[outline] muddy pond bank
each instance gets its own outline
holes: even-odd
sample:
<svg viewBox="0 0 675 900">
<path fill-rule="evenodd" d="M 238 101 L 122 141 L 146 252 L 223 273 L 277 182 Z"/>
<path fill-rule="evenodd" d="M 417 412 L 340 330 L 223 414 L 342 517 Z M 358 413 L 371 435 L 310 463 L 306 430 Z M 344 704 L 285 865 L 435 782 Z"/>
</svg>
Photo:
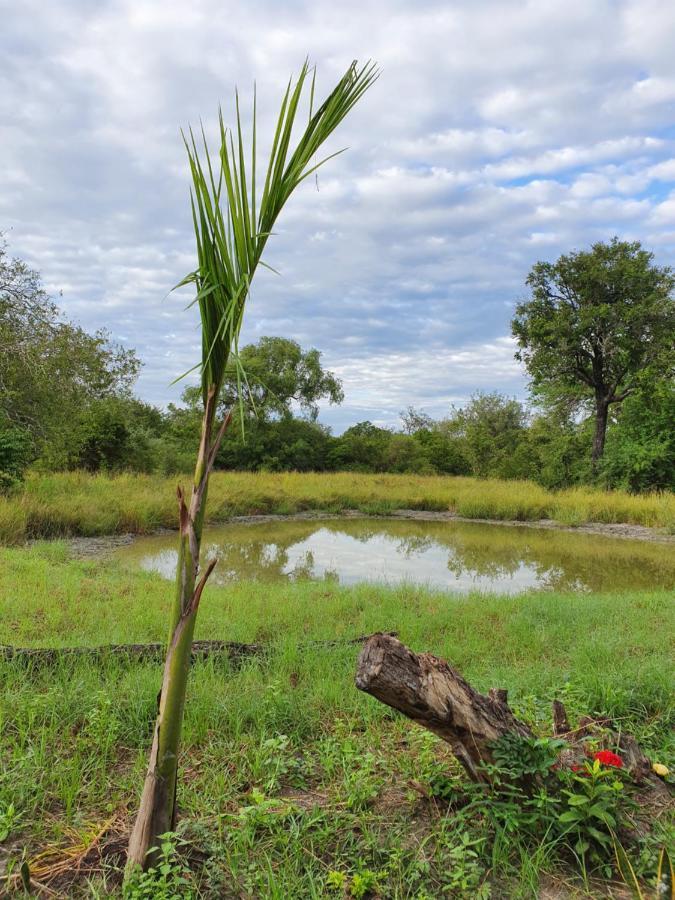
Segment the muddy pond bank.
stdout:
<svg viewBox="0 0 675 900">
<path fill-rule="evenodd" d="M 476 519 L 458 516 L 454 513 L 407 509 L 399 509 L 385 516 L 375 517 L 386 521 L 405 519 L 426 522 L 454 522 L 524 528 L 545 529 L 578 534 L 587 534 L 675 546 L 675 536 L 662 529 L 623 523 L 587 523 L 577 526 L 564 525 L 552 519 L 544 519 L 529 521 L 486 519 Z M 128 546 L 148 535 L 141 535 L 129 532 L 125 534 L 84 537 L 72 537 L 65 540 L 74 558 L 102 558 L 121 547 Z M 358 519 L 365 518 L 364 513 L 358 510 L 347 510 L 338 514 L 329 514 L 316 510 L 290 514 L 276 514 L 248 515 L 232 517 L 220 523 L 213 523 L 210 527 L 219 527 L 234 524 L 250 524 L 271 522 Z M 160 528 L 151 532 L 150 536 L 176 534 L 173 529 Z"/>
</svg>

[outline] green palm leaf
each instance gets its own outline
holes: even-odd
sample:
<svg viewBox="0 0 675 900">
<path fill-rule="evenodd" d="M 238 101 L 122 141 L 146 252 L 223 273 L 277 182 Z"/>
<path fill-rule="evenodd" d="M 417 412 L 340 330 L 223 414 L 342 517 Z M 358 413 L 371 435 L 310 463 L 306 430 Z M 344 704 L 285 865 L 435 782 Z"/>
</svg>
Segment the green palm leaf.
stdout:
<svg viewBox="0 0 675 900">
<path fill-rule="evenodd" d="M 198 267 L 175 287 L 195 284 L 202 329 L 201 379 L 204 400 L 210 387 L 220 388 L 229 358 L 237 342 L 251 283 L 258 264 L 266 265 L 261 259 L 265 246 L 283 206 L 297 186 L 336 153 L 315 162 L 317 152 L 363 94 L 379 76 L 376 66 L 370 62 L 359 68 L 354 61 L 320 107 L 314 111 L 315 77 L 306 61 L 295 82 L 290 81 L 285 92 L 275 130 L 261 197 L 256 193 L 256 98 L 254 90 L 252 138 L 249 172 L 247 168 L 238 94 L 235 94 L 236 125 L 233 130 L 227 129 L 220 111 L 220 148 L 216 159 L 212 158 L 203 130 L 199 144 L 192 130 L 183 135 L 192 176 L 191 205 L 197 249 Z M 310 115 L 306 127 L 291 152 L 291 143 L 300 105 L 308 83 Z"/>
</svg>

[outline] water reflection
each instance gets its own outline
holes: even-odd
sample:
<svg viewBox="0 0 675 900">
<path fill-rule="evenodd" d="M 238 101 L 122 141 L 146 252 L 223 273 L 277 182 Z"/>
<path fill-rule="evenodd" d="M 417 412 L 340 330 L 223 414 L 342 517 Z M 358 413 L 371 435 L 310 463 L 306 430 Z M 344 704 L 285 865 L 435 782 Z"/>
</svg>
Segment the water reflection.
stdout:
<svg viewBox="0 0 675 900">
<path fill-rule="evenodd" d="M 230 525 L 206 530 L 203 545 L 206 557 L 219 559 L 212 579 L 220 585 L 247 578 L 262 581 L 327 579 L 344 584 L 371 581 L 395 584 L 403 581 L 463 592 L 477 590 L 515 593 L 532 588 L 582 591 L 675 586 L 675 554 L 672 547 L 568 532 L 481 524 L 411 520 L 356 519 L 350 520 L 290 520 Z M 133 545 L 117 550 L 117 556 L 130 564 L 172 579 L 176 563 L 176 537 L 167 534 L 138 539 Z"/>
</svg>

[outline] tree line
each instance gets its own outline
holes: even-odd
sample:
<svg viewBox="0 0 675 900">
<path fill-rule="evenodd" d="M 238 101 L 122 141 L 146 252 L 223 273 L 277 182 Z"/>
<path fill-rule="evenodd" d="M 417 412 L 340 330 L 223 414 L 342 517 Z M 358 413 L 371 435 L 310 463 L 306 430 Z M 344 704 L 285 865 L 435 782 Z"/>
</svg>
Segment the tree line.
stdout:
<svg viewBox="0 0 675 900">
<path fill-rule="evenodd" d="M 265 337 L 246 347 L 228 364 L 218 399 L 218 415 L 231 408 L 234 420 L 219 449 L 215 465 L 221 469 L 386 472 L 531 479 L 553 489 L 587 482 L 636 491 L 675 488 L 674 278 L 670 268 L 658 266 L 640 243 L 615 240 L 534 265 L 527 280 L 530 295 L 517 306 L 512 326 L 521 358 L 532 380 L 528 405 L 497 392 L 474 394 L 467 404 L 435 419 L 412 407 L 402 411 L 398 428 L 383 428 L 369 421 L 359 422 L 337 437 L 316 420 L 320 403 L 338 404 L 345 398 L 340 380 L 322 366 L 320 352 L 281 337 Z M 136 353 L 113 342 L 104 331 L 92 335 L 65 319 L 42 287 L 39 275 L 20 260 L 9 258 L 6 245 L 0 242 L 0 489 L 16 485 L 29 465 L 48 471 L 81 468 L 94 472 L 127 470 L 171 474 L 190 470 L 200 431 L 202 413 L 200 388 L 185 389 L 181 402 L 162 411 L 134 397 L 133 387 L 141 365 Z"/>
</svg>

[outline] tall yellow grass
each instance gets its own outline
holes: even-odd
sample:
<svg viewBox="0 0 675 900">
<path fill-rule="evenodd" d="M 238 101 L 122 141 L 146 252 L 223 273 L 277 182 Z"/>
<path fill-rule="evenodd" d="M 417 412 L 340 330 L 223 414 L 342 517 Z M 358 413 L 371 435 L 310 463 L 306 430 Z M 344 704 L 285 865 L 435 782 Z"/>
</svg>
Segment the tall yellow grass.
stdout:
<svg viewBox="0 0 675 900">
<path fill-rule="evenodd" d="M 233 515 L 269 513 L 285 514 L 309 510 L 339 511 L 354 508 L 370 514 L 382 514 L 401 508 L 435 511 L 450 511 L 467 518 L 530 521 L 548 517 L 572 526 L 588 522 L 637 524 L 675 530 L 675 494 L 632 494 L 581 487 L 553 493 L 531 482 L 460 477 L 343 473 L 268 473 L 220 472 L 213 475 L 209 493 L 208 513 L 210 522 L 222 521 Z M 178 479 L 188 483 L 189 477 L 181 479 L 133 474 L 113 476 L 76 473 L 30 474 L 22 491 L 10 497 L 0 498 L 0 543 L 17 544 L 28 538 L 121 533 L 147 533 L 159 527 L 176 527 L 175 485 Z"/>
</svg>

